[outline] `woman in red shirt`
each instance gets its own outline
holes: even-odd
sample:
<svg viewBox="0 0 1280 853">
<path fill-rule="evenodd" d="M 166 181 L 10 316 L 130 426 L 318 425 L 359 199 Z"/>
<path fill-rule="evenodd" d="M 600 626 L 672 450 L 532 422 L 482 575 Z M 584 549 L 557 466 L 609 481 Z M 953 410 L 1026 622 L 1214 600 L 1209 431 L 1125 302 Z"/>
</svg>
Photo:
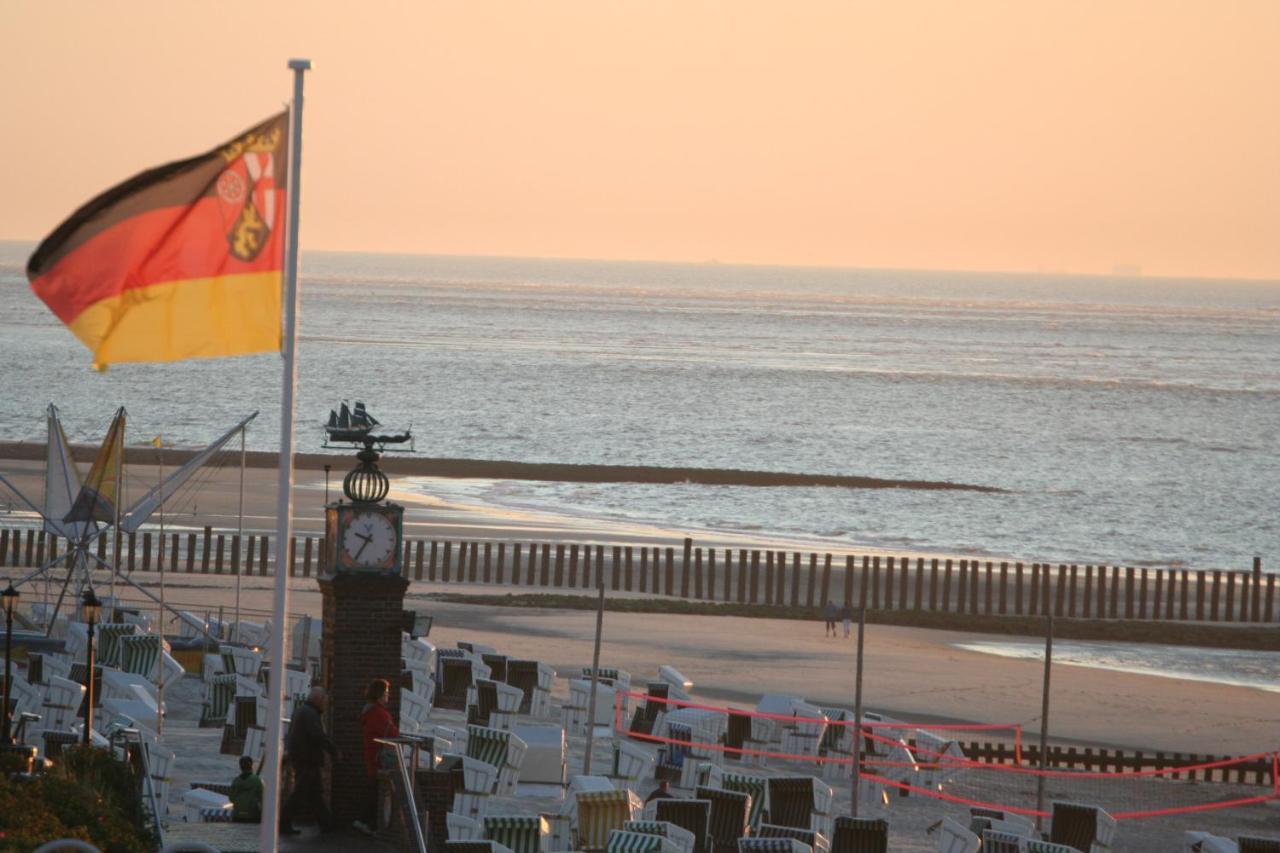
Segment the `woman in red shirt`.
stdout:
<svg viewBox="0 0 1280 853">
<path fill-rule="evenodd" d="M 356 829 L 372 835 L 377 825 L 379 755 L 387 748 L 375 742 L 379 738 L 399 736 L 398 727 L 386 706 L 389 698 L 389 682 L 384 679 L 374 679 L 370 684 L 366 693 L 367 704 L 363 708 L 359 717 L 363 736 L 363 753 L 369 780 L 369 789 L 364 821 L 354 821 Z"/>
</svg>

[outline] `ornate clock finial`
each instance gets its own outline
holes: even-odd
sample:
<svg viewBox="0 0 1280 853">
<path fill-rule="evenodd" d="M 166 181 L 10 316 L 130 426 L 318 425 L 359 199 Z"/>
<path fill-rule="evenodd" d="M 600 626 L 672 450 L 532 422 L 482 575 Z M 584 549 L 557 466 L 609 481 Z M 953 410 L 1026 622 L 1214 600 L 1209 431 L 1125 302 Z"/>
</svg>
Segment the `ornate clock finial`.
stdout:
<svg viewBox="0 0 1280 853">
<path fill-rule="evenodd" d="M 372 442 L 366 439 L 364 449 L 357 454 L 360 464 L 346 475 L 343 482 L 343 492 L 350 501 L 358 503 L 375 503 L 383 500 L 389 492 L 389 479 L 376 465 L 380 455 L 372 449 Z"/>
</svg>

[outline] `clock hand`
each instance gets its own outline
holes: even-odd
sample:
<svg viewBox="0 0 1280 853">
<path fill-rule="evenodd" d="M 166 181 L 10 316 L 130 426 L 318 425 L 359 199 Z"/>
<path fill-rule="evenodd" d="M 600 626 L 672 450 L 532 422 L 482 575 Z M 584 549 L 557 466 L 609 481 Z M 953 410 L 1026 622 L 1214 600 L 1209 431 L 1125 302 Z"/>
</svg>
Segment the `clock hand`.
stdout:
<svg viewBox="0 0 1280 853">
<path fill-rule="evenodd" d="M 352 530 L 353 535 L 365 541 L 366 543 L 372 541 L 372 537 L 363 535 L 356 531 Z"/>
<path fill-rule="evenodd" d="M 353 559 L 358 561 L 361 554 L 365 548 L 369 545 L 371 540 L 370 538 L 366 538 L 364 542 L 353 557 Z"/>
</svg>

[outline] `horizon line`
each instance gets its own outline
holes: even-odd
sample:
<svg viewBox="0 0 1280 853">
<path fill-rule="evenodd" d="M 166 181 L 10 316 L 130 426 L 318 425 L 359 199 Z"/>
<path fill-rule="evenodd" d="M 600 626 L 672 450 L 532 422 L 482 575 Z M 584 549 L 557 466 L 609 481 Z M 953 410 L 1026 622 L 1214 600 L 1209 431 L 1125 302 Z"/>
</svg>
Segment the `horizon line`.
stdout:
<svg viewBox="0 0 1280 853">
<path fill-rule="evenodd" d="M 813 264 L 737 261 L 714 258 L 703 260 L 669 259 L 609 258 L 586 256 L 476 254 L 399 250 L 364 250 L 321 248 L 303 249 L 301 254 L 361 255 L 418 258 L 474 259 L 516 261 L 597 263 L 679 266 L 716 266 L 764 269 L 796 269 L 867 272 L 936 273 L 1022 277 L 1051 277 L 1110 280 L 1115 279 L 1180 282 L 1232 282 L 1261 285 L 1280 285 L 1280 277 L 1246 276 L 1218 276 L 1195 274 L 1162 274 L 1103 272 L 1085 272 L 1047 269 L 1043 270 L 944 267 L 878 266 L 861 266 L 850 264 Z M 2 237 L 0 244 L 15 244 L 38 245 L 39 239 Z"/>
</svg>

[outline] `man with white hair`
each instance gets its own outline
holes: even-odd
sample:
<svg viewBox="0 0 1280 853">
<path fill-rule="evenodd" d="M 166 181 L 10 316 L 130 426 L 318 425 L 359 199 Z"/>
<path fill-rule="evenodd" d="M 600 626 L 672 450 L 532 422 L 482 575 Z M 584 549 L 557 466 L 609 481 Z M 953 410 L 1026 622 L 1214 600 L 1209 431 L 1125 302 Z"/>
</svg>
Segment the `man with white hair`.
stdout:
<svg viewBox="0 0 1280 853">
<path fill-rule="evenodd" d="M 280 821 L 280 833 L 285 836 L 299 833 L 292 823 L 292 817 L 301 809 L 311 810 L 322 832 L 330 831 L 334 826 L 324 795 L 321 774 L 326 752 L 331 758 L 336 757 L 336 750 L 332 740 L 324 730 L 322 715 L 327 702 L 327 693 L 321 686 L 315 686 L 311 690 L 307 700 L 293 715 L 285 743 L 286 758 L 294 773 L 294 787 L 282 810 Z"/>
</svg>

